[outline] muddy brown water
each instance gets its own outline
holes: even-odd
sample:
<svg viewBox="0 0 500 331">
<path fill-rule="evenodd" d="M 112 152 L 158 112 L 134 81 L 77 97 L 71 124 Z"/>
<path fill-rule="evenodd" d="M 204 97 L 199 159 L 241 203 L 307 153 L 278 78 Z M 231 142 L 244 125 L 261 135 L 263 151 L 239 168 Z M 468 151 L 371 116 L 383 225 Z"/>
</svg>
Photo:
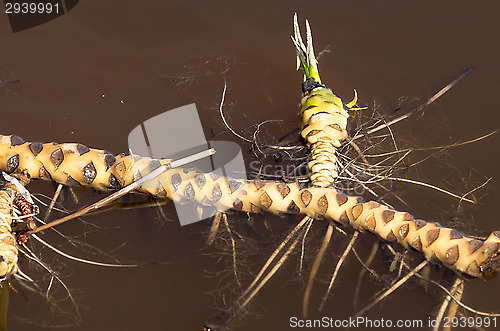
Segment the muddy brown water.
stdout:
<svg viewBox="0 0 500 331">
<path fill-rule="evenodd" d="M 320 57 L 321 78 L 347 101 L 356 87 L 362 103 L 380 106 L 380 111 L 389 112 L 399 106 L 401 98 L 425 100 L 471 64 L 476 70 L 421 114 L 394 126 L 394 133 L 404 145 L 428 147 L 473 139 L 499 129 L 498 91 L 500 87 L 499 3 L 493 2 L 404 2 L 278 1 L 274 2 L 134 1 L 83 1 L 59 19 L 13 34 L 5 14 L 0 14 L 0 81 L 22 80 L 0 90 L 1 134 L 17 134 L 27 140 L 78 142 L 119 153 L 127 151 L 127 135 L 136 125 L 160 113 L 195 101 L 208 136 L 240 142 L 224 129 L 216 110 L 224 84 L 220 75 L 226 68 L 228 118 L 234 128 L 248 134 L 252 125 L 271 118 L 291 121 L 268 128 L 267 139 L 280 137 L 295 125 L 301 75 L 294 70 L 295 55 L 290 38 L 293 12 L 311 21 L 317 53 L 328 46 L 329 52 Z M 217 248 L 206 248 L 205 242 L 209 220 L 181 228 L 171 205 L 163 209 L 174 222 L 159 221 L 155 209 L 110 210 L 85 219 L 99 228 L 77 222 L 58 226 L 58 230 L 102 251 L 76 249 L 49 231 L 43 237 L 74 255 L 102 261 L 113 261 L 105 252 L 123 263 L 161 261 L 170 263 L 133 269 L 102 268 L 67 260 L 38 245 L 45 263 L 60 273 L 76 299 L 82 319 L 80 324 L 66 327 L 70 330 L 199 330 L 222 306 L 235 300 L 238 290 L 230 271 L 207 278 L 224 269 L 225 262 L 218 263 Z M 481 198 L 476 206 L 463 205 L 464 213 L 455 221 L 481 235 L 498 228 L 498 194 L 499 134 L 477 143 L 451 149 L 439 159 L 429 159 L 407 175 L 463 194 L 491 177 L 495 179 L 475 195 Z M 264 288 L 250 309 L 253 314 L 236 321 L 237 330 L 288 330 L 290 316 L 300 317 L 303 290 L 296 257 Z M 43 325 L 67 324 L 75 313 L 69 300 L 59 303 L 63 313 L 53 313 L 45 298 L 25 290 L 10 297 L 9 323 L 11 330 L 38 330 Z M 366 315 L 373 320 L 422 319 L 425 327 L 436 311 L 442 294 L 427 293 L 415 283 L 401 289 Z M 343 319 L 353 315 L 352 298 L 360 264 L 351 256 L 323 312 L 316 311 L 327 284 L 315 283 L 309 317 Z M 458 207 L 456 200 L 423 188 L 400 185 L 409 207 L 395 203 L 396 207 L 409 209 L 421 218 L 448 223 Z M 474 308 L 499 312 L 500 280 L 485 281 L 467 281 L 463 300 Z M 288 228 L 301 218 L 287 220 L 266 216 L 264 221 L 281 224 L 257 246 L 249 260 L 255 273 L 262 264 Z M 364 284 L 361 305 L 366 304 L 380 285 L 368 278 Z M 51 278 L 42 270 L 28 267 L 20 266 L 47 288 Z M 50 195 L 54 187 L 48 183 L 34 183 L 29 190 Z M 332 257 L 320 270 L 321 280 L 327 280 L 334 267 Z M 365 257 L 372 243 L 368 235 L 358 244 Z M 90 192 L 76 191 L 84 204 L 97 199 Z M 64 289 L 54 284 L 53 295 L 64 300 Z M 377 268 L 388 268 L 379 259 Z M 232 215 L 245 222 L 245 215 Z M 67 208 L 77 208 L 70 201 Z M 233 284 L 223 289 L 230 279 Z"/>
</svg>

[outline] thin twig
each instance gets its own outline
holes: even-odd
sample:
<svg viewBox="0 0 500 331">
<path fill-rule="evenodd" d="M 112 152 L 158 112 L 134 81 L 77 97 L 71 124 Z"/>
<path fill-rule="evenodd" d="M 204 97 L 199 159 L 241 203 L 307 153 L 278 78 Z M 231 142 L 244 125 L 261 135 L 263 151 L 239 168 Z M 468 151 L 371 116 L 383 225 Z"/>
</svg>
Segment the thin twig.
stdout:
<svg viewBox="0 0 500 331">
<path fill-rule="evenodd" d="M 59 184 L 56 190 L 48 208 L 44 219 L 45 223 L 47 221 L 54 206 L 57 200 L 64 185 L 63 184 Z"/>
<path fill-rule="evenodd" d="M 27 233 L 32 234 L 42 231 L 86 214 L 102 207 L 132 191 L 138 188 L 143 184 L 158 176 L 168 170 L 194 161 L 199 159 L 205 157 L 215 154 L 215 149 L 210 149 L 181 159 L 162 165 L 147 175 L 122 189 L 95 203 L 89 206 L 85 207 L 74 213 L 44 225 Z"/>
<path fill-rule="evenodd" d="M 332 236 L 334 228 L 333 224 L 327 224 L 328 227 L 321 246 L 317 254 L 315 259 L 311 270 L 306 288 L 303 299 L 303 318 L 307 317 L 308 311 L 308 305 L 313 283 L 322 261 L 323 257 L 325 253 Z"/>
<path fill-rule="evenodd" d="M 157 264 L 158 262 L 149 263 L 143 264 L 113 264 L 97 262 L 76 257 L 66 253 L 56 248 L 40 238 L 36 234 L 32 234 L 32 237 L 38 241 L 42 244 L 60 255 L 72 260 L 88 264 L 99 266 L 107 267 L 128 268 L 139 267 L 148 265 L 153 264 Z"/>
<path fill-rule="evenodd" d="M 256 144 L 256 146 L 261 146 L 275 149 L 288 150 L 294 150 L 302 148 L 302 146 L 284 146 L 270 145 L 258 142 L 252 139 L 249 139 L 241 135 L 234 130 L 228 123 L 225 117 L 223 110 L 227 88 L 226 78 L 224 76 L 224 86 L 219 107 L 219 113 L 224 124 L 227 129 L 233 134 L 237 137 L 244 141 L 248 142 L 252 144 Z"/>
<path fill-rule="evenodd" d="M 461 74 L 435 94 L 425 102 L 413 110 L 399 117 L 381 125 L 369 130 L 364 134 L 360 134 L 353 138 L 352 140 L 358 139 L 365 136 L 390 126 L 405 119 L 428 106 L 449 90 L 461 80 L 465 78 L 469 74 L 473 71 L 473 66 L 468 66 Z"/>
<path fill-rule="evenodd" d="M 357 313 L 354 317 L 355 318 L 361 316 L 367 311 L 373 307 L 378 303 L 388 296 L 402 285 L 409 279 L 414 275 L 416 274 L 424 267 L 429 263 L 427 260 L 425 260 L 422 262 L 416 267 L 397 282 L 381 295 L 378 297 L 371 303 Z"/>
<path fill-rule="evenodd" d="M 360 232 L 356 230 L 353 235 L 350 241 L 343 254 L 337 263 L 336 267 L 330 281 L 327 292 L 325 294 L 322 299 L 319 309 L 321 311 L 323 308 L 333 285 L 340 269 L 340 268 L 350 252 L 354 244 L 358 237 L 359 233 Z"/>
</svg>

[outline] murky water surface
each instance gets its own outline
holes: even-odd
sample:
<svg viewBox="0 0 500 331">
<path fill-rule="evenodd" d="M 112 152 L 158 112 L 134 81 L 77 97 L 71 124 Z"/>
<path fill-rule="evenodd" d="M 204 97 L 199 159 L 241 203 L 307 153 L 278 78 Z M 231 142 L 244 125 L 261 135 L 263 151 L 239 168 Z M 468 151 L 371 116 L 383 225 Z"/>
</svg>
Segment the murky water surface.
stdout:
<svg viewBox="0 0 500 331">
<path fill-rule="evenodd" d="M 157 114 L 190 103 L 196 103 L 208 138 L 241 142 L 224 128 L 217 110 L 226 77 L 228 86 L 226 113 L 233 128 L 250 136 L 254 124 L 271 119 L 287 120 L 264 129 L 264 139 L 271 142 L 294 128 L 302 75 L 295 71 L 295 54 L 290 38 L 293 12 L 311 21 L 317 52 L 327 49 L 319 61 L 323 80 L 347 101 L 356 87 L 362 103 L 377 107 L 383 114 L 409 103 L 416 106 L 453 79 L 468 65 L 475 65 L 475 71 L 422 113 L 392 128 L 401 148 L 444 145 L 476 138 L 499 129 L 498 91 L 500 87 L 499 3 L 495 2 L 323 1 L 319 2 L 289 1 L 214 2 L 194 1 L 83 1 L 62 17 L 28 30 L 12 34 L 6 14 L 0 14 L 0 81 L 22 81 L 0 89 L 1 118 L 0 133 L 14 133 L 27 140 L 77 142 L 118 153 L 127 151 L 127 136 L 132 128 Z M 163 222 L 156 209 L 110 210 L 85 219 L 93 226 L 77 221 L 57 228 L 96 249 L 76 249 L 55 233 L 47 232 L 43 238 L 72 254 L 99 261 L 141 262 L 162 261 L 170 263 L 133 269 L 102 268 L 67 260 L 38 245 L 45 263 L 59 272 L 75 297 L 82 319 L 81 325 L 67 327 L 72 330 L 198 330 L 221 307 L 235 299 L 239 290 L 231 271 L 221 273 L 230 257 L 218 263 L 217 248 L 205 246 L 209 220 L 181 228 L 172 205 L 163 209 L 172 222 Z M 406 176 L 444 187 L 462 195 L 490 177 L 495 179 L 477 193 L 478 205 L 461 204 L 463 212 L 456 219 L 457 200 L 424 188 L 398 185 L 409 207 L 395 200 L 394 205 L 427 219 L 447 223 L 452 220 L 482 236 L 499 227 L 497 211 L 499 197 L 497 176 L 499 134 L 482 141 L 452 149 L 411 169 Z M 298 259 L 296 255 L 256 298 L 251 315 L 237 322 L 241 330 L 288 330 L 290 316 L 301 316 L 303 283 L 298 273 Z M 418 284 L 412 283 L 366 314 L 370 319 L 421 319 L 426 323 L 436 313 L 442 293 L 426 293 Z M 45 298 L 25 290 L 11 295 L 10 324 L 12 330 L 38 329 L 37 324 L 53 325 L 69 323 L 75 313 L 68 299 L 59 305 L 68 316 L 53 314 Z M 312 296 L 310 317 L 344 319 L 353 315 L 352 298 L 360 265 L 351 255 L 323 312 L 316 311 L 327 284 L 316 282 Z M 255 218 L 265 240 L 257 240 L 248 262 L 255 273 L 297 218 L 288 220 L 268 216 Z M 488 282 L 477 280 L 466 283 L 464 301 L 474 307 L 499 312 L 499 279 Z M 368 303 L 380 284 L 367 278 L 362 288 L 361 305 Z M 45 271 L 21 266 L 27 273 L 39 279 L 46 275 L 40 284 L 46 288 L 51 281 Z M 320 280 L 327 281 L 335 265 L 331 255 L 320 270 Z M 30 184 L 30 191 L 52 195 L 54 186 L 48 183 Z M 364 235 L 357 245 L 365 258 L 374 240 Z M 100 197 L 76 190 L 83 205 Z M 53 296 L 64 300 L 64 289 L 54 283 Z M 387 268 L 380 256 L 375 267 L 382 271 Z M 319 242 L 322 228 L 318 225 L 314 239 Z M 76 209 L 69 196 L 65 206 Z M 246 215 L 231 215 L 245 223 Z M 338 255 L 345 242 L 338 238 Z M 270 229 L 262 225 L 263 220 L 275 225 Z M 311 244 L 309 256 L 319 247 Z M 245 154 L 250 146 L 242 144 Z M 443 274 L 435 274 L 438 282 Z"/>
</svg>

